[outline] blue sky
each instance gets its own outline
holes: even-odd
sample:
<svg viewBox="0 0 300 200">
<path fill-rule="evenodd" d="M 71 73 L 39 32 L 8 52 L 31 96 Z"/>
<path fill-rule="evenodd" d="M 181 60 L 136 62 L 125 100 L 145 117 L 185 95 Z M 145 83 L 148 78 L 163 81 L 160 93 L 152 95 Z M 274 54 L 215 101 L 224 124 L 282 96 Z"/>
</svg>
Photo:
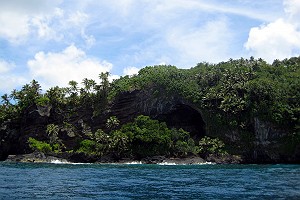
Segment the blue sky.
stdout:
<svg viewBox="0 0 300 200">
<path fill-rule="evenodd" d="M 300 54 L 300 0 L 182 0 L 42 0 L 1 0 L 0 8 L 0 94 L 9 93 L 13 88 L 18 88 L 34 79 L 38 80 L 44 89 L 57 85 L 66 86 L 69 80 L 75 80 L 79 82 L 84 78 L 91 78 L 97 80 L 98 74 L 104 71 L 109 71 L 112 75 L 112 79 L 127 74 L 137 73 L 138 69 L 149 65 L 168 64 L 175 65 L 180 68 L 190 68 L 203 61 L 213 63 L 227 60 L 231 58 L 250 57 L 262 58 L 271 63 L 275 58 L 282 59 Z"/>
</svg>

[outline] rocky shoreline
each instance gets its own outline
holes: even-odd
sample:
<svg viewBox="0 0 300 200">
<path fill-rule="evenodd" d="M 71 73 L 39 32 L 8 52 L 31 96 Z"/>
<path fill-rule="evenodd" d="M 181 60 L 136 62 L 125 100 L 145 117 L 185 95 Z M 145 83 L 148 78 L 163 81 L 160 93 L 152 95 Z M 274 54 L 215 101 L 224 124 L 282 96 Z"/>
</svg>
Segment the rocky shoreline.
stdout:
<svg viewBox="0 0 300 200">
<path fill-rule="evenodd" d="M 88 163 L 107 164 L 111 163 L 118 164 L 131 164 L 135 163 L 140 164 L 162 164 L 162 165 L 166 164 L 183 165 L 192 165 L 209 163 L 220 164 L 239 164 L 243 161 L 237 156 L 229 156 L 223 157 L 211 156 L 206 159 L 196 156 L 192 156 L 181 158 L 168 158 L 164 156 L 159 156 L 147 157 L 140 160 L 132 159 L 128 158 L 120 159 L 115 159 L 111 157 L 99 157 L 87 156 L 81 153 L 65 154 L 47 155 L 43 153 L 39 152 L 32 152 L 34 153 L 27 154 L 13 155 L 9 155 L 5 162 L 9 162 L 18 163 L 16 162 L 25 163 Z"/>
</svg>

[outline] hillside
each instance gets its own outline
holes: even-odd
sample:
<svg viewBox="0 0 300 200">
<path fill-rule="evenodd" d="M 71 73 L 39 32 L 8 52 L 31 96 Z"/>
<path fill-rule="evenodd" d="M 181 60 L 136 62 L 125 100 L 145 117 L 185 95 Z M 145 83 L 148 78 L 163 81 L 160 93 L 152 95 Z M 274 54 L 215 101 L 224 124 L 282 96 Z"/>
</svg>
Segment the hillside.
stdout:
<svg viewBox="0 0 300 200">
<path fill-rule="evenodd" d="M 216 64 L 200 63 L 190 69 L 179 69 L 174 66 L 149 66 L 141 69 L 137 75 L 122 77 L 110 83 L 108 79 L 109 73 L 100 73 L 98 84 L 96 80 L 84 79 L 81 86 L 75 81 L 69 81 L 69 87 L 61 88 L 56 86 L 43 93 L 38 82 L 34 80 L 30 83 L 25 85 L 19 90 L 15 90 L 10 94 L 2 94 L 2 103 L 0 109 L 0 160 L 5 160 L 8 155 L 30 153 L 36 150 L 53 155 L 67 157 L 78 156 L 93 162 L 108 159 L 118 160 L 123 158 L 138 159 L 143 159 L 155 156 L 177 157 L 200 156 L 209 161 L 219 159 L 225 162 L 231 162 L 234 156 L 239 158 L 240 162 L 249 163 L 300 163 L 300 56 L 281 61 L 275 60 L 271 65 L 260 59 L 251 58 L 232 60 Z"/>
</svg>

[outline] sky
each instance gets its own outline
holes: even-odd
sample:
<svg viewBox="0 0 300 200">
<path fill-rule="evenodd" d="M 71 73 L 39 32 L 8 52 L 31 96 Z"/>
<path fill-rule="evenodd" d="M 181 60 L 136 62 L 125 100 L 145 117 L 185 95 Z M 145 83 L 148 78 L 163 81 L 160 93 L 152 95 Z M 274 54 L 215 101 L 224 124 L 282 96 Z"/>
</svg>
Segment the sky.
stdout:
<svg viewBox="0 0 300 200">
<path fill-rule="evenodd" d="M 98 75 L 102 72 L 110 71 L 112 79 L 125 75 L 131 75 L 137 73 L 142 67 L 163 64 L 174 65 L 180 68 L 190 68 L 201 62 L 216 63 L 242 57 L 247 58 L 251 56 L 262 58 L 271 64 L 274 59 L 282 59 L 300 55 L 300 0 L 134 0 L 0 0 L 0 95 L 19 88 L 34 79 L 38 81 L 44 90 L 57 85 L 61 87 L 66 87 L 71 79 L 80 83 L 83 78 L 99 80 Z"/>
</svg>

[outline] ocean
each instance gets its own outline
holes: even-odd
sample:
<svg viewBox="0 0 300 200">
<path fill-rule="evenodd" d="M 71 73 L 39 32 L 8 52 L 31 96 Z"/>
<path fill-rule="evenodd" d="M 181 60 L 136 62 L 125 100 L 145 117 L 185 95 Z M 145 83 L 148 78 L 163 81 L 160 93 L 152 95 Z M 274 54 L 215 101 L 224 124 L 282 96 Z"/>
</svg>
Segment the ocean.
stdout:
<svg viewBox="0 0 300 200">
<path fill-rule="evenodd" d="M 196 165 L 155 165 L 133 164 L 73 164 L 51 163 L 47 164 L 35 163 L 12 163 L 0 162 L 0 199 L 80 199 L 195 199 L 286 199 L 300 199 L 300 165 L 216 165 L 212 164 Z"/>
</svg>

